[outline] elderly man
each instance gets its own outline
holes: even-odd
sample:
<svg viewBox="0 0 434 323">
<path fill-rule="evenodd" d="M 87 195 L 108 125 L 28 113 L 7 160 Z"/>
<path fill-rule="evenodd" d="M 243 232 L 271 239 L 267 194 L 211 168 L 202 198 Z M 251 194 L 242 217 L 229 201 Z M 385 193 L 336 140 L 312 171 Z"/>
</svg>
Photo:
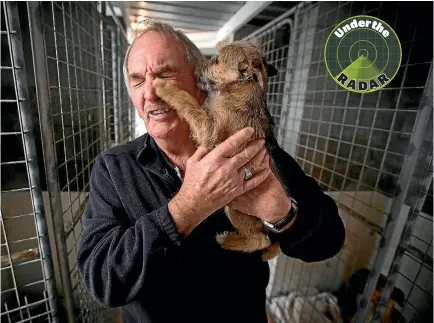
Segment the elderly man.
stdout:
<svg viewBox="0 0 434 323">
<path fill-rule="evenodd" d="M 287 256 L 309 262 L 325 260 L 337 254 L 343 245 L 345 232 L 334 201 L 322 192 L 317 183 L 305 174 L 295 161 L 277 145 L 271 154 L 282 163 L 282 170 L 290 191 L 285 191 L 269 168 L 269 160 L 262 140 L 254 141 L 238 154 L 234 154 L 238 146 L 247 141 L 251 135 L 250 128 L 243 129 L 211 151 L 196 146 L 189 137 L 189 127 L 176 113 L 156 96 L 152 83 L 156 77 L 163 78 L 194 96 L 201 105 L 207 96 L 196 87 L 194 67 L 201 57 L 199 50 L 181 33 L 164 24 L 147 20 L 125 56 L 124 72 L 131 99 L 147 129 L 146 134 L 130 142 L 107 150 L 96 159 L 92 172 L 89 200 L 83 219 L 84 230 L 78 254 L 78 265 L 88 291 L 100 303 L 109 307 L 122 306 L 122 322 L 235 322 L 266 323 L 265 291 L 269 277 L 268 263 L 262 261 L 260 252 L 248 253 L 225 250 L 216 241 L 216 234 L 234 229 L 222 209 L 228 205 L 258 217 L 274 226 L 273 239 L 280 242 L 282 251 Z M 245 166 L 254 174 L 249 180 L 243 179 Z"/>
</svg>

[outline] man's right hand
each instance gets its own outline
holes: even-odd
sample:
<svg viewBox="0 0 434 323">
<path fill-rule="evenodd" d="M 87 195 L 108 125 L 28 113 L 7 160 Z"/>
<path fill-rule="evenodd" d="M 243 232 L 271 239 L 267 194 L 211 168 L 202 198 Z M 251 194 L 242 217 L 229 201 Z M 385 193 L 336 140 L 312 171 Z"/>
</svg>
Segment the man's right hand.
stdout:
<svg viewBox="0 0 434 323">
<path fill-rule="evenodd" d="M 233 135 L 210 151 L 200 146 L 187 162 L 183 184 L 178 193 L 169 203 L 168 207 L 180 234 L 187 235 L 199 224 L 217 210 L 223 207 L 236 197 L 254 188 L 264 181 L 270 174 L 268 155 L 264 146 L 264 140 L 255 140 L 238 153 L 239 147 L 248 142 L 253 134 L 253 128 L 244 128 Z M 243 169 L 246 165 L 254 174 L 245 182 Z"/>
</svg>

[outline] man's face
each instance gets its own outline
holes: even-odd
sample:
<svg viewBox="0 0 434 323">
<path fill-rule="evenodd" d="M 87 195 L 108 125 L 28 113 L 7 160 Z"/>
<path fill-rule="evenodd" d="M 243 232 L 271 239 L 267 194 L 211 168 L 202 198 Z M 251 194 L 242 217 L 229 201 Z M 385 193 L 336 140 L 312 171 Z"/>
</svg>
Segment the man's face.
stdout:
<svg viewBox="0 0 434 323">
<path fill-rule="evenodd" d="M 165 103 L 158 98 L 152 85 L 153 80 L 157 77 L 162 78 L 183 90 L 187 92 L 198 100 L 199 104 L 203 104 L 204 98 L 197 86 L 192 66 L 186 61 L 184 48 L 181 42 L 174 37 L 166 35 L 153 31 L 148 31 L 138 39 L 133 46 L 130 51 L 127 63 L 128 69 L 128 80 L 131 99 L 140 116 L 144 120 L 147 131 L 154 138 L 166 139 L 172 136 L 183 136 L 189 133 L 189 128 L 185 121 L 179 118 L 178 114 Z"/>
</svg>

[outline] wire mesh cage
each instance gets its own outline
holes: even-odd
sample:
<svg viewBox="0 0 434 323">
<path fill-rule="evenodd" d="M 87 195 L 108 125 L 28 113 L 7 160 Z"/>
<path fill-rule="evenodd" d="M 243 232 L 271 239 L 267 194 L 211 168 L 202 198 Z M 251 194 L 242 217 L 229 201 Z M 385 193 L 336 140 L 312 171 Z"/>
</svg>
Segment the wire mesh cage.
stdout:
<svg viewBox="0 0 434 323">
<path fill-rule="evenodd" d="M 76 263 L 77 249 L 82 229 L 81 217 L 86 205 L 91 171 L 96 156 L 105 149 L 132 139 L 134 130 L 132 106 L 121 82 L 122 60 L 127 45 L 126 36 L 109 3 L 103 2 L 2 2 L 2 23 L 1 27 L 2 47 L 1 75 L 2 147 L 2 178 L 1 248 L 2 262 L 2 305 L 1 318 L 13 322 L 40 321 L 101 322 L 114 321 L 114 311 L 103 308 L 90 297 L 82 284 Z"/>
<path fill-rule="evenodd" d="M 34 114 L 31 109 L 27 80 L 25 58 L 17 3 L 1 2 L 1 112 L 2 116 L 1 121 L 2 152 L 1 157 L 2 186 L 1 221 L 1 319 L 10 322 L 24 322 L 32 320 L 38 322 L 43 320 L 51 322 L 56 315 L 54 274 L 45 213 L 34 134 Z"/>
<path fill-rule="evenodd" d="M 319 263 L 309 264 L 281 256 L 270 263 L 271 275 L 267 293 L 270 309 L 277 321 L 282 322 L 364 322 L 374 318 L 392 318 L 394 322 L 416 322 L 424 320 L 432 302 L 432 210 L 428 206 L 432 199 L 432 146 L 432 29 L 428 22 L 432 20 L 432 4 L 418 6 L 402 3 L 368 2 L 313 2 L 296 5 L 286 13 L 244 39 L 259 42 L 268 60 L 280 70 L 278 76 L 269 81 L 268 105 L 275 122 L 278 142 L 300 165 L 307 174 L 315 178 L 325 192 L 335 199 L 346 229 L 345 247 L 333 258 Z M 402 45 L 402 64 L 396 76 L 386 88 L 370 94 L 357 94 L 341 88 L 328 74 L 324 60 L 324 47 L 328 36 L 335 26 L 343 20 L 361 14 L 377 17 L 388 23 L 397 33 Z"/>
<path fill-rule="evenodd" d="M 279 74 L 269 82 L 268 105 L 276 126 L 276 135 L 281 146 L 296 159 L 306 173 L 314 177 L 325 191 L 335 199 L 346 228 L 346 245 L 336 257 L 319 263 L 309 264 L 280 256 L 271 262 L 271 275 L 267 293 L 269 308 L 278 322 L 346 322 L 383 321 L 391 316 L 392 322 L 411 322 L 432 321 L 432 205 L 433 201 L 432 160 L 432 29 L 429 23 L 433 5 L 375 2 L 317 2 L 297 4 L 286 13 L 248 37 L 259 41 L 269 61 L 278 68 Z M 81 232 L 81 216 L 87 201 L 90 174 L 95 157 L 106 148 L 128 141 L 134 136 L 133 110 L 122 77 L 122 59 L 128 42 L 108 2 L 1 2 L 1 106 L 2 170 L 1 239 L 1 319 L 12 322 L 102 322 L 115 320 L 113 311 L 102 308 L 88 295 L 81 281 L 75 259 Z M 381 18 L 393 27 L 401 41 L 403 53 L 402 66 L 389 87 L 370 94 L 355 94 L 340 88 L 327 73 L 323 55 L 325 41 L 336 24 L 359 13 Z"/>
</svg>

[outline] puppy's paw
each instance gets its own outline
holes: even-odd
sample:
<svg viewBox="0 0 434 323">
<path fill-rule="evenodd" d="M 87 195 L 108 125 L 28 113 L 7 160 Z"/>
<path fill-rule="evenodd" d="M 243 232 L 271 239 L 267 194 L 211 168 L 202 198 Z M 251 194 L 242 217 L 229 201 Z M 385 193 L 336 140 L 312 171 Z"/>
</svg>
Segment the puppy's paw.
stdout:
<svg viewBox="0 0 434 323">
<path fill-rule="evenodd" d="M 261 245 L 256 238 L 252 236 L 250 237 L 243 236 L 236 232 L 225 232 L 216 236 L 217 242 L 225 249 L 235 251 L 247 252 L 248 253 L 261 249 Z M 265 245 L 264 244 L 263 248 L 269 246 L 269 243 Z"/>
<path fill-rule="evenodd" d="M 229 233 L 230 232 L 226 231 L 224 232 L 216 235 L 216 239 L 217 243 L 219 243 L 222 247 L 224 244 L 224 242 L 226 238 Z"/>
<path fill-rule="evenodd" d="M 153 85 L 155 89 L 159 89 L 164 88 L 169 85 L 169 83 L 163 79 L 159 78 L 155 78 L 154 82 L 153 80 Z"/>
<path fill-rule="evenodd" d="M 177 91 L 175 87 L 174 87 L 168 82 L 162 79 L 158 78 L 157 78 L 153 81 L 153 85 L 155 89 L 155 91 L 158 97 L 159 97 L 164 101 L 169 101 L 171 97 L 176 94 Z"/>
<path fill-rule="evenodd" d="M 275 243 L 263 250 L 262 255 L 262 260 L 265 262 L 270 260 L 279 255 L 280 251 L 281 251 L 279 243 Z"/>
<path fill-rule="evenodd" d="M 226 231 L 220 234 L 217 234 L 216 239 L 216 240 L 224 249 L 235 250 L 239 250 L 240 242 L 245 239 L 242 237 L 237 233 L 235 232 L 228 232 Z"/>
</svg>

